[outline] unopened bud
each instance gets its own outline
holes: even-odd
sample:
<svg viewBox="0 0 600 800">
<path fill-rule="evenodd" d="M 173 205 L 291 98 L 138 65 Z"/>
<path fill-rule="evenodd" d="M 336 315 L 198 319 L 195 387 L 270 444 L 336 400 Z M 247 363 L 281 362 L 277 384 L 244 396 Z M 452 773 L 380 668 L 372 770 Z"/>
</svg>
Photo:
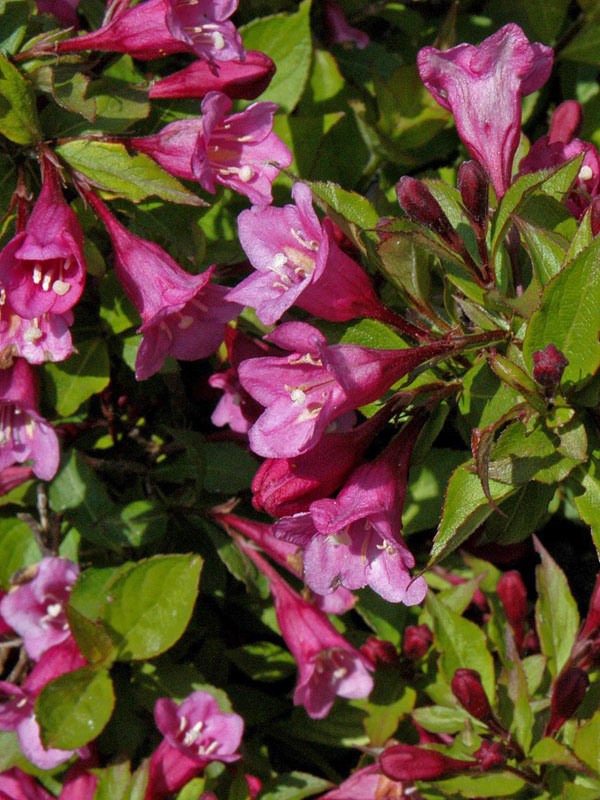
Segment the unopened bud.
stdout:
<svg viewBox="0 0 600 800">
<path fill-rule="evenodd" d="M 381 664 L 385 664 L 391 666 L 396 666 L 399 661 L 398 652 L 395 646 L 391 642 L 378 639 L 374 637 L 369 637 L 365 643 L 360 648 L 361 652 L 371 663 L 375 667 Z"/>
<path fill-rule="evenodd" d="M 583 700 L 589 684 L 589 679 L 587 673 L 579 667 L 571 667 L 560 674 L 555 682 L 551 701 L 551 715 L 545 732 L 545 736 L 552 736 L 559 730 L 566 721 L 572 717 Z"/>
<path fill-rule="evenodd" d="M 583 111 L 581 106 L 577 101 L 571 100 L 567 100 L 559 105 L 555 110 L 551 119 L 549 131 L 549 144 L 560 142 L 563 143 L 569 143 L 580 132 L 583 122 Z"/>
<path fill-rule="evenodd" d="M 472 220 L 481 228 L 486 229 L 489 200 L 489 177 L 479 162 L 473 160 L 461 164 L 458 173 L 458 186 L 464 206 Z"/>
<path fill-rule="evenodd" d="M 427 625 L 423 624 L 419 626 L 409 626 L 405 629 L 403 639 L 403 654 L 412 661 L 416 661 L 425 656 L 433 641 L 433 634 Z"/>
<path fill-rule="evenodd" d="M 543 387 L 547 396 L 553 396 L 556 392 L 559 386 L 565 369 L 569 362 L 562 352 L 558 350 L 554 344 L 549 343 L 544 350 L 534 351 L 532 357 L 534 365 L 533 372 L 533 377 L 535 381 Z"/>
<path fill-rule="evenodd" d="M 400 781 L 429 780 L 439 780 L 480 767 L 477 761 L 464 760 L 457 760 L 437 751 L 409 745 L 399 744 L 386 749 L 380 756 L 381 769 L 387 777 Z"/>
<path fill-rule="evenodd" d="M 491 719 L 493 715 L 488 699 L 482 684 L 480 675 L 476 670 L 466 669 L 458 669 L 455 672 L 451 682 L 451 688 L 456 698 L 464 709 L 470 714 L 478 720 L 485 721 Z"/>
<path fill-rule="evenodd" d="M 600 576 L 598 576 L 590 601 L 588 614 L 581 632 L 580 637 L 581 639 L 588 638 L 595 633 L 600 630 Z"/>
<path fill-rule="evenodd" d="M 452 250 L 458 253 L 465 251 L 465 246 L 448 219 L 445 213 L 425 183 L 409 176 L 405 176 L 400 179 L 396 187 L 399 205 L 412 220 L 425 226 L 439 235 Z"/>
<path fill-rule="evenodd" d="M 515 570 L 504 573 L 497 586 L 497 593 L 502 603 L 508 620 L 514 632 L 517 645 L 520 649 L 522 647 L 524 635 L 524 628 L 527 617 L 527 591 L 520 574 Z"/>
<path fill-rule="evenodd" d="M 592 233 L 592 236 L 595 237 L 600 233 L 600 197 L 597 197 L 592 200 L 589 207 L 590 221 Z"/>
<path fill-rule="evenodd" d="M 499 742 L 491 742 L 487 740 L 483 740 L 480 749 L 473 754 L 478 761 L 482 770 L 487 771 L 494 769 L 505 764 L 507 760 L 503 744 Z"/>
</svg>

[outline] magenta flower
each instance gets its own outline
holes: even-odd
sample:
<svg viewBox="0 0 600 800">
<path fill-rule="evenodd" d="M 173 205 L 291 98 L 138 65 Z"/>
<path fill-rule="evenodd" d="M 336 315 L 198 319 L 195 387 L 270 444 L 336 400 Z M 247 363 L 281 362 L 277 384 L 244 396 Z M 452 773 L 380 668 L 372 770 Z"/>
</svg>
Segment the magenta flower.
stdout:
<svg viewBox="0 0 600 800">
<path fill-rule="evenodd" d="M 4 353 L 10 351 L 13 356 L 24 358 L 29 364 L 40 364 L 50 361 L 61 361 L 69 357 L 72 351 L 72 340 L 69 327 L 73 322 L 73 312 L 69 310 L 63 314 L 47 313 L 32 319 L 24 318 L 12 310 L 8 303 L 0 307 L 0 347 Z"/>
<path fill-rule="evenodd" d="M 427 46 L 418 53 L 417 62 L 422 81 L 440 105 L 454 114 L 458 134 L 474 158 L 484 166 L 500 199 L 511 183 L 512 162 L 519 143 L 521 128 L 521 111 L 520 98 L 537 90 L 547 81 L 552 67 L 553 53 L 551 48 L 539 43 L 530 43 L 519 26 L 513 23 L 503 27 L 476 47 L 470 44 L 462 44 L 444 51 Z"/>
<path fill-rule="evenodd" d="M 173 121 L 155 135 L 130 139 L 130 146 L 150 156 L 171 174 L 190 180 L 198 180 L 206 191 L 215 193 L 215 181 L 249 197 L 252 202 L 268 204 L 272 201 L 271 185 L 281 168 L 290 165 L 292 158 L 290 151 L 272 131 L 274 114 L 278 107 L 272 103 L 256 103 L 240 113 L 225 117 L 232 105 L 231 99 L 219 92 L 210 92 L 202 103 L 203 117 Z"/>
<path fill-rule="evenodd" d="M 209 92 L 202 102 L 201 108 L 203 116 L 191 160 L 193 174 L 205 190 L 212 193 L 216 192 L 215 183 L 220 184 L 248 197 L 252 203 L 268 204 L 272 202 L 271 185 L 281 170 L 292 163 L 292 155 L 288 148 L 273 131 L 273 117 L 279 106 L 273 103 L 257 102 L 241 112 L 226 116 L 232 107 L 232 99 L 220 92 Z"/>
<path fill-rule="evenodd" d="M 415 561 L 400 535 L 411 451 L 421 426 L 419 422 L 412 422 L 379 457 L 355 470 L 336 499 L 325 499 L 312 502 L 309 512 L 282 519 L 275 526 L 275 535 L 305 547 L 304 560 L 305 579 L 309 587 L 318 594 L 324 595 L 336 589 L 339 584 L 353 591 L 368 585 L 387 601 L 413 605 L 422 602 L 427 590 L 427 584 L 421 576 L 412 582 L 409 570 L 414 567 Z"/>
<path fill-rule="evenodd" d="M 365 49 L 370 41 L 369 36 L 364 32 L 349 25 L 345 17 L 342 9 L 335 0 L 325 0 L 324 12 L 324 16 L 328 34 L 328 37 L 332 43 L 353 44 L 359 49 Z"/>
<path fill-rule="evenodd" d="M 146 0 L 113 17 L 110 22 L 96 31 L 57 43 L 57 52 L 64 53 L 85 50 L 105 50 L 126 53 L 137 59 L 152 59 L 180 52 L 191 52 L 210 62 L 236 59 L 243 60 L 245 53 L 239 33 L 229 19 L 237 8 L 239 0 Z"/>
<path fill-rule="evenodd" d="M 50 312 L 54 314 L 64 314 L 76 304 L 82 294 L 86 275 L 86 265 L 83 254 L 83 234 L 76 216 L 64 199 L 56 170 L 46 161 L 44 168 L 44 179 L 41 192 L 23 231 L 16 234 L 0 253 L 0 305 L 7 303 L 18 315 L 27 319 L 33 319 Z"/>
<path fill-rule="evenodd" d="M 254 207 L 241 213 L 237 219 L 240 242 L 256 272 L 244 280 L 228 294 L 228 299 L 256 308 L 258 318 L 266 325 L 274 324 L 294 304 L 321 318 L 334 321 L 344 321 L 361 316 L 381 318 L 381 303 L 374 292 L 367 275 L 357 263 L 340 249 L 336 243 L 331 220 L 327 219 L 321 224 L 312 206 L 312 193 L 308 186 L 297 182 L 291 190 L 295 203 L 279 208 Z"/>
<path fill-rule="evenodd" d="M 570 212 L 577 218 L 581 218 L 587 209 L 592 199 L 600 195 L 600 156 L 594 144 L 580 140 L 575 135 L 581 123 L 582 113 L 579 104 L 574 101 L 566 101 L 557 107 L 552 117 L 549 133 L 543 136 L 534 143 L 529 152 L 520 162 L 520 174 L 526 174 L 558 166 L 584 153 L 583 161 L 573 190 L 566 199 L 566 204 Z"/>
<path fill-rule="evenodd" d="M 38 412 L 39 398 L 37 377 L 24 359 L 17 359 L 9 369 L 0 370 L 0 471 L 14 464 L 32 460 L 34 473 L 42 480 L 50 480 L 56 473 L 60 458 L 58 439 L 52 427 Z"/>
<path fill-rule="evenodd" d="M 204 60 L 199 59 L 180 71 L 159 80 L 150 87 L 149 94 L 150 99 L 192 97 L 200 98 L 212 91 L 222 92 L 233 99 L 241 98 L 251 100 L 257 97 L 266 89 L 275 73 L 275 64 L 267 55 L 259 51 L 247 51 L 244 61 L 223 61 L 211 64 Z"/>
<path fill-rule="evenodd" d="M 159 800 L 177 791 L 212 761 L 230 763 L 242 757 L 237 752 L 241 742 L 244 726 L 243 718 L 234 713 L 223 713 L 212 695 L 203 691 L 196 691 L 187 697 L 179 706 L 167 697 L 156 701 L 154 713 L 156 724 L 165 738 L 151 758 L 148 788 L 145 800 Z"/>
<path fill-rule="evenodd" d="M 451 343 L 442 341 L 420 347 L 395 350 L 376 350 L 354 345 L 327 345 L 325 337 L 315 328 L 305 323 L 291 322 L 282 325 L 266 338 L 283 349 L 291 351 L 291 355 L 283 358 L 256 358 L 242 363 L 238 371 L 241 384 L 251 396 L 267 408 L 249 431 L 250 446 L 255 453 L 270 458 L 284 458 L 296 456 L 309 450 L 318 442 L 331 422 L 349 411 L 378 399 L 398 380 L 426 360 L 449 353 L 455 348 Z"/>
<path fill-rule="evenodd" d="M 75 752 L 56 748 L 45 748 L 41 742 L 39 726 L 35 717 L 34 706 L 36 697 L 47 683 L 63 674 L 73 671 L 85 665 L 85 661 L 72 638 L 47 650 L 33 669 L 22 687 L 6 682 L 0 681 L 0 695 L 10 699 L 0 704 L 0 730 L 16 732 L 22 752 L 32 764 L 42 769 L 51 769 L 70 759 Z M 88 748 L 82 748 L 76 752 L 84 757 L 88 755 Z"/>
<path fill-rule="evenodd" d="M 93 193 L 87 192 L 86 197 L 104 223 L 111 238 L 115 254 L 115 271 L 126 293 L 142 317 L 142 325 L 138 330 L 143 336 L 136 359 L 136 378 L 143 381 L 159 370 L 168 354 L 179 360 L 194 360 L 206 357 L 216 351 L 223 340 L 226 324 L 241 311 L 239 306 L 225 302 L 226 288 L 209 283 L 215 266 L 198 275 L 189 275 L 160 247 L 129 232 L 112 216 L 104 204 Z"/>
<path fill-rule="evenodd" d="M 301 455 L 289 458 L 266 459 L 259 468 L 252 482 L 253 504 L 258 511 L 265 511 L 274 517 L 281 517 L 307 511 L 312 502 L 328 496 L 342 485 L 355 467 L 359 464 L 366 449 L 391 415 L 392 409 L 385 407 L 370 419 L 351 430 L 328 430 L 314 447 Z"/>
<path fill-rule="evenodd" d="M 27 774 L 18 768 L 14 767 L 0 773 L 0 800 L 54 800 L 53 795 L 49 794 L 42 786 L 37 783 L 33 777 Z"/>
<path fill-rule="evenodd" d="M 37 661 L 46 650 L 67 640 L 71 635 L 67 619 L 66 610 L 71 590 L 79 574 L 78 565 L 65 559 L 56 557 L 46 557 L 40 561 L 36 575 L 29 582 L 22 584 L 3 598 L 0 602 L 0 612 L 6 621 L 23 639 L 24 646 L 30 658 Z"/>
<path fill-rule="evenodd" d="M 402 784 L 392 780 L 383 775 L 379 764 L 372 764 L 357 770 L 348 778 L 334 789 L 319 797 L 318 800 L 391 800 L 405 798 L 412 800 L 423 800 L 422 795 L 412 789 L 409 795 L 404 793 Z"/>
<path fill-rule="evenodd" d="M 315 719 L 322 719 L 330 712 L 336 696 L 353 699 L 368 697 L 373 687 L 373 679 L 369 673 L 373 668 L 369 661 L 344 638 L 332 625 L 325 614 L 298 595 L 258 553 L 238 538 L 237 543 L 269 580 L 279 627 L 283 637 L 298 666 L 299 676 L 294 695 L 294 705 L 304 705 L 309 716 Z"/>
<path fill-rule="evenodd" d="M 385 775 L 396 781 L 433 780 L 439 780 L 470 771 L 479 769 L 479 762 L 471 760 L 460 760 L 452 758 L 436 750 L 404 744 L 399 744 L 385 749 L 380 758 L 381 768 Z"/>
</svg>

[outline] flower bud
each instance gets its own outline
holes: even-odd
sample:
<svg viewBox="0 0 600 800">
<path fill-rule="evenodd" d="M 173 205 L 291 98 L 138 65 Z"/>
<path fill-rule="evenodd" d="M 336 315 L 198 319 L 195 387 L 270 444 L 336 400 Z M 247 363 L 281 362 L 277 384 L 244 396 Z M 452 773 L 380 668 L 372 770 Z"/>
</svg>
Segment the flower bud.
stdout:
<svg viewBox="0 0 600 800">
<path fill-rule="evenodd" d="M 600 197 L 596 197 L 590 204 L 590 220 L 592 233 L 593 237 L 597 236 L 600 231 Z"/>
<path fill-rule="evenodd" d="M 470 714 L 477 719 L 483 721 L 490 719 L 493 715 L 488 699 L 482 684 L 480 675 L 476 670 L 466 669 L 458 669 L 455 672 L 451 682 L 451 689 L 457 699 L 463 708 Z"/>
<path fill-rule="evenodd" d="M 399 181 L 396 188 L 399 205 L 412 220 L 425 226 L 439 235 L 451 249 L 461 253 L 464 248 L 464 244 L 455 231 L 443 210 L 428 188 L 425 183 L 409 176 L 404 176 Z"/>
<path fill-rule="evenodd" d="M 534 380 L 543 387 L 547 396 L 553 396 L 556 392 L 558 388 L 565 369 L 569 362 L 562 352 L 558 350 L 554 344 L 549 343 L 544 350 L 534 351 L 532 354 L 534 364 L 533 373 Z"/>
<path fill-rule="evenodd" d="M 391 642 L 378 639 L 374 637 L 369 637 L 365 643 L 360 647 L 360 651 L 370 662 L 375 667 L 384 664 L 390 666 L 397 666 L 399 660 L 397 649 Z"/>
<path fill-rule="evenodd" d="M 502 766 L 506 763 L 506 757 L 502 743 L 498 742 L 491 742 L 487 740 L 483 740 L 480 749 L 473 754 L 480 764 L 482 770 L 487 771 Z"/>
<path fill-rule="evenodd" d="M 600 629 L 600 576 L 598 576 L 590 601 L 588 614 L 583 627 L 579 638 L 581 639 L 588 638 Z"/>
<path fill-rule="evenodd" d="M 544 736 L 553 736 L 567 720 L 571 718 L 583 700 L 589 683 L 588 675 L 584 670 L 578 667 L 572 667 L 563 671 L 555 681 L 551 702 L 551 715 Z"/>
<path fill-rule="evenodd" d="M 520 575 L 515 569 L 511 571 L 506 572 L 500 580 L 497 587 L 497 593 L 502 603 L 508 620 L 514 632 L 517 645 L 520 649 L 522 647 L 524 635 L 524 628 L 527 617 L 527 591 Z"/>
<path fill-rule="evenodd" d="M 552 144 L 557 142 L 568 143 L 579 134 L 583 123 L 583 111 L 581 105 L 576 101 L 572 100 L 568 100 L 558 105 L 552 116 L 549 129 L 549 143 Z"/>
<path fill-rule="evenodd" d="M 429 780 L 439 780 L 474 769 L 480 765 L 475 761 L 454 759 L 437 751 L 409 745 L 399 744 L 386 749 L 380 756 L 381 769 L 387 777 L 400 781 Z"/>
<path fill-rule="evenodd" d="M 484 169 L 478 161 L 473 160 L 461 164 L 458 173 L 458 186 L 464 206 L 472 220 L 482 229 L 486 229 L 489 200 L 489 179 Z"/>
<path fill-rule="evenodd" d="M 433 634 L 426 624 L 418 626 L 409 626 L 404 630 L 403 645 L 403 654 L 410 660 L 415 661 L 425 656 L 433 641 Z"/>
</svg>

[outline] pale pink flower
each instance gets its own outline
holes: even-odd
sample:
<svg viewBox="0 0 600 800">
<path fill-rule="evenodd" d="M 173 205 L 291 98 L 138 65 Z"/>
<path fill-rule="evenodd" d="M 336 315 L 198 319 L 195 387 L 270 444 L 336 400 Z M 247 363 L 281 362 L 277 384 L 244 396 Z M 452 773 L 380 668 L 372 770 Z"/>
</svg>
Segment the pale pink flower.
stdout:
<svg viewBox="0 0 600 800">
<path fill-rule="evenodd" d="M 358 49 L 362 49 L 366 48 L 370 41 L 370 37 L 364 32 L 349 25 L 346 19 L 342 9 L 335 0 L 325 0 L 324 11 L 325 21 L 329 38 L 333 43 L 354 44 Z"/>
</svg>

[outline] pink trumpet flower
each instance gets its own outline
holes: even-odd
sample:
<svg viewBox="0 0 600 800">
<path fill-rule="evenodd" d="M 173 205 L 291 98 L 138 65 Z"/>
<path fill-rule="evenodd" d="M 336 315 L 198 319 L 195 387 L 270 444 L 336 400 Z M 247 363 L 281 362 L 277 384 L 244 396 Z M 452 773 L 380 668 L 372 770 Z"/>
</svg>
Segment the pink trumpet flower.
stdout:
<svg viewBox="0 0 600 800">
<path fill-rule="evenodd" d="M 257 206 L 242 212 L 238 219 L 239 241 L 256 271 L 228 293 L 228 299 L 256 308 L 257 317 L 266 325 L 274 324 L 292 305 L 296 305 L 312 314 L 331 321 L 344 321 L 362 316 L 383 319 L 386 311 L 376 295 L 366 274 L 358 264 L 338 247 L 331 219 L 320 222 L 312 206 L 312 192 L 306 184 L 296 183 L 291 191 L 295 203 L 279 208 Z"/>
<path fill-rule="evenodd" d="M 271 81 L 276 70 L 274 62 L 265 54 L 259 51 L 247 51 L 245 61 L 222 61 L 211 64 L 202 59 L 195 61 L 187 67 L 155 82 L 148 91 L 150 99 L 192 97 L 201 98 L 213 91 L 219 91 L 234 99 L 244 99 L 253 100 L 265 90 Z"/>
<path fill-rule="evenodd" d="M 316 445 L 331 422 L 356 408 L 376 400 L 397 381 L 426 360 L 452 352 L 456 345 L 444 340 L 419 347 L 394 350 L 376 350 L 355 345 L 328 345 L 322 333 L 306 323 L 291 322 L 281 325 L 265 339 L 292 353 L 285 358 L 257 358 L 241 363 L 239 370 L 240 382 L 249 394 L 266 408 L 249 432 L 250 446 L 254 452 L 268 458 L 286 458 L 302 454 Z"/>
<path fill-rule="evenodd" d="M 104 204 L 92 192 L 86 192 L 85 196 L 105 225 L 112 241 L 115 253 L 115 271 L 126 293 L 138 310 L 142 319 L 142 325 L 138 330 L 143 336 L 136 359 L 136 378 L 143 381 L 159 370 L 168 354 L 180 360 L 194 360 L 206 357 L 216 351 L 223 340 L 226 324 L 240 312 L 240 307 L 223 301 L 226 289 L 210 282 L 215 266 L 198 275 L 189 275 L 160 247 L 129 232 L 110 213 Z"/>
<path fill-rule="evenodd" d="M 93 32 L 57 43 L 57 50 L 59 54 L 87 50 L 102 50 L 126 53 L 137 59 L 153 59 L 179 52 L 190 52 L 210 62 L 233 60 L 243 60 L 245 53 L 239 33 L 229 18 L 237 10 L 238 0 L 145 0 L 115 16 L 104 26 Z"/>
<path fill-rule="evenodd" d="M 373 687 L 373 679 L 369 673 L 373 668 L 369 661 L 344 638 L 331 624 L 324 613 L 306 601 L 291 588 L 268 562 L 240 537 L 236 537 L 238 545 L 269 580 L 279 627 L 286 643 L 298 665 L 299 675 L 294 695 L 294 705 L 304 705 L 309 716 L 315 719 L 321 719 L 327 716 L 337 696 L 354 699 L 368 697 Z"/>
<path fill-rule="evenodd" d="M 21 464 L 29 460 L 33 461 L 33 470 L 37 477 L 43 480 L 50 480 L 56 473 L 60 458 L 58 439 L 52 427 L 39 413 L 39 393 L 37 377 L 25 360 L 17 359 L 9 369 L 0 370 L 0 471 L 16 463 Z"/>
<path fill-rule="evenodd" d="M 513 160 L 519 143 L 521 128 L 521 98 L 537 90 L 549 79 L 553 61 L 553 49 L 540 43 L 530 43 L 518 25 L 510 22 L 476 47 L 465 43 L 444 51 L 427 46 L 418 53 L 417 62 L 422 81 L 440 105 L 454 114 L 458 134 L 473 157 L 483 165 L 491 180 L 498 198 L 502 197 L 510 185 Z"/>
<path fill-rule="evenodd" d="M 14 767 L 0 773 L 0 800 L 54 800 L 54 796 L 49 793 L 40 785 L 36 782 L 34 778 L 16 767 Z"/>
<path fill-rule="evenodd" d="M 8 624 L 21 636 L 28 655 L 36 662 L 51 647 L 60 644 L 70 638 L 71 634 L 67 619 L 66 610 L 71 590 L 79 574 L 78 565 L 66 559 L 55 557 L 45 557 L 40 561 L 35 575 L 30 581 L 23 583 L 6 595 L 0 602 L 0 612 Z"/>
<path fill-rule="evenodd" d="M 0 307 L 6 303 L 21 317 L 30 320 L 46 314 L 65 314 L 77 303 L 83 291 L 86 274 L 86 264 L 83 254 L 83 234 L 76 216 L 64 199 L 60 186 L 60 180 L 56 169 L 46 160 L 44 164 L 43 186 L 32 212 L 27 221 L 24 230 L 16 234 L 0 253 Z"/>
<path fill-rule="evenodd" d="M 76 10 L 81 0 L 36 0 L 36 4 L 38 13 L 45 13 L 53 15 L 60 23 L 63 27 L 78 27 L 78 20 Z"/>
<path fill-rule="evenodd" d="M 341 585 L 352 591 L 368 585 L 387 601 L 414 605 L 422 602 L 428 588 L 423 577 L 411 580 L 410 571 L 415 565 L 414 557 L 405 544 L 400 533 L 402 525 L 401 515 L 406 492 L 410 455 L 422 422 L 415 419 L 399 434 L 391 445 L 371 463 L 362 465 L 354 471 L 336 499 L 325 499 L 312 502 L 309 512 L 281 519 L 275 526 L 275 535 L 305 547 L 304 560 L 305 578 L 308 585 L 316 593 L 325 595 Z"/>
</svg>

